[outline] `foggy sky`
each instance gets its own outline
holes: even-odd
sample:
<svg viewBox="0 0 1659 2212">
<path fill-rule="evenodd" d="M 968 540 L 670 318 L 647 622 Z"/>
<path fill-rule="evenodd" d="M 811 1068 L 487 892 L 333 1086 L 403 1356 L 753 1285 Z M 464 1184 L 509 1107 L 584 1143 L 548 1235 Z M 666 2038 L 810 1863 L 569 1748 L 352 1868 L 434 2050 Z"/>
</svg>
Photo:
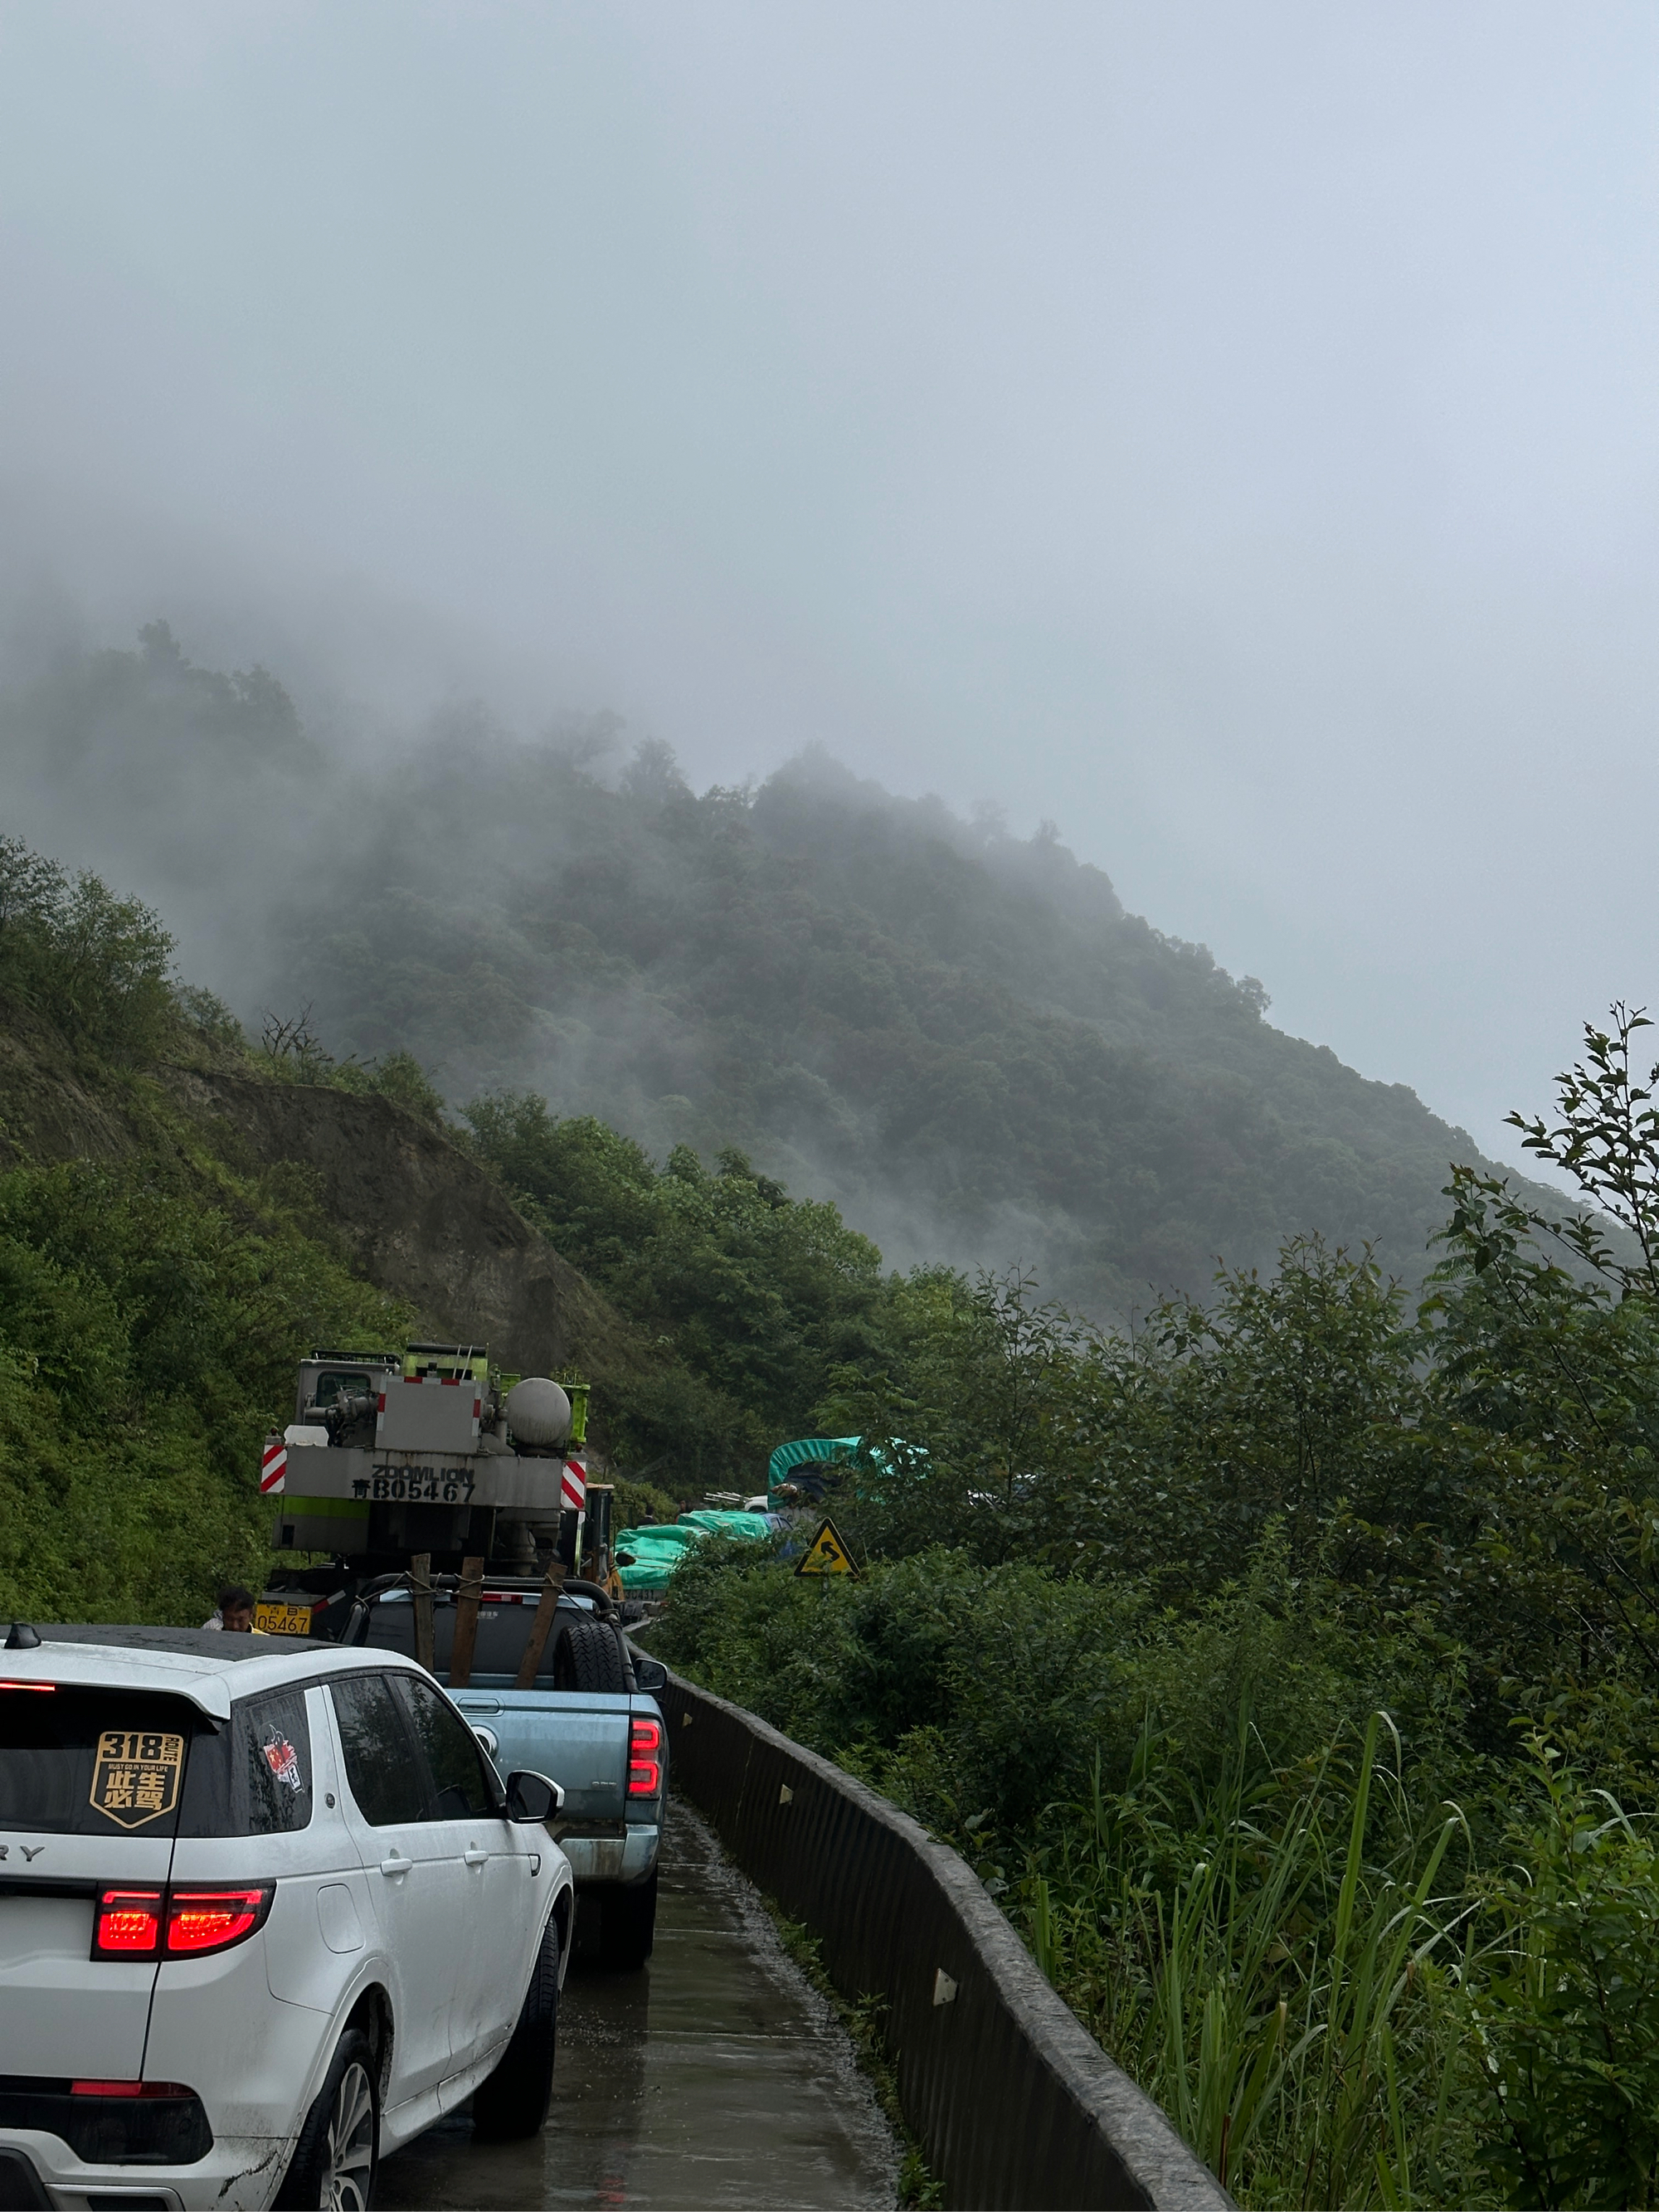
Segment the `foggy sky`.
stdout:
<svg viewBox="0 0 1659 2212">
<path fill-rule="evenodd" d="M 675 746 L 692 781 L 739 781 L 814 740 L 893 787 L 1000 805 L 1021 833 L 1048 815 L 1138 912 L 1267 982 L 1276 1022 L 1422 1097 L 1505 1158 L 1504 1109 L 1540 1105 L 1587 1013 L 1658 993 L 1645 829 L 1655 812 L 1659 21 L 1650 9 L 1521 6 L 787 5 L 0 5 L 0 624 L 15 656 L 64 625 L 111 644 L 163 614 L 198 659 L 271 665 L 326 733 L 370 746 L 444 700 L 478 694 L 526 731 L 559 710 L 609 706 Z M 119 828 L 89 805 L 83 860 L 122 877 Z"/>
</svg>

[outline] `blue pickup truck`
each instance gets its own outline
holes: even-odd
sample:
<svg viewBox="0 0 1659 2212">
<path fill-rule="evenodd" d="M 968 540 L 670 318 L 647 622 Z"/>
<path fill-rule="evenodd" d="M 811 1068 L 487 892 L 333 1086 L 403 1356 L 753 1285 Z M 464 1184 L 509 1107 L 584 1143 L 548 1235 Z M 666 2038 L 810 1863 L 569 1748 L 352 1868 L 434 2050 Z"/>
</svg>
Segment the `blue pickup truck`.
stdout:
<svg viewBox="0 0 1659 2212">
<path fill-rule="evenodd" d="M 582 1918 L 596 1914 L 600 1961 L 620 1970 L 638 1969 L 651 1954 L 656 1909 L 658 1862 L 668 1780 L 667 1729 L 653 1692 L 667 1680 L 662 1665 L 629 1650 L 612 1599 L 596 1584 L 568 1582 L 560 1597 L 531 1687 L 516 1686 L 544 1587 L 539 1582 L 486 1577 L 479 1602 L 476 1638 L 467 1681 L 458 1687 L 451 1680 L 459 1612 L 453 1577 L 440 1577 L 434 1598 L 434 1670 L 503 1771 L 522 1768 L 544 1774 L 562 1786 L 564 1802 L 548 1826 L 572 1865 Z M 408 1584 L 394 1583 L 357 1596 L 334 1632 L 341 1641 L 416 1655 L 415 1608 Z"/>
</svg>

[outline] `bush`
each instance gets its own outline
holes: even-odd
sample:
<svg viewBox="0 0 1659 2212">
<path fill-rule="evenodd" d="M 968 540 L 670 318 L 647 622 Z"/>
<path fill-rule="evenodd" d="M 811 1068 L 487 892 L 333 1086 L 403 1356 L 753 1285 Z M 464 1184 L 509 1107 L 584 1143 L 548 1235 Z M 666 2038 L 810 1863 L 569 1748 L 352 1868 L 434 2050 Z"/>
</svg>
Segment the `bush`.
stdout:
<svg viewBox="0 0 1659 2212">
<path fill-rule="evenodd" d="M 1587 1790 L 1540 1737 L 1531 1743 L 1542 1819 L 1517 1825 L 1510 1838 L 1511 1870 L 1491 1884 L 1487 1896 L 1501 1923 L 1471 2007 L 1482 2079 L 1492 2107 L 1486 2140 L 1488 2168 L 1512 2203 L 1526 2206 L 1652 2206 L 1659 2191 L 1659 1850 L 1647 1815 L 1640 1828 L 1608 1794 Z"/>
<path fill-rule="evenodd" d="M 187 1033 L 216 1051 L 243 1060 L 248 1054 L 248 1042 L 241 1024 L 229 1007 L 216 994 L 202 988 L 180 984 L 175 989 L 175 1002 Z"/>
<path fill-rule="evenodd" d="M 614 1526 L 617 1533 L 646 1525 L 647 1517 L 657 1524 L 666 1524 L 677 1520 L 680 1509 L 678 1501 L 664 1490 L 649 1483 L 617 1479 L 613 1480 Z"/>
<path fill-rule="evenodd" d="M 291 1395 L 295 1362 L 313 1342 L 380 1341 L 403 1324 L 400 1309 L 360 1283 L 281 1218 L 240 1219 L 141 1164 L 117 1169 L 72 1164 L 0 1174 L 0 1608 L 45 1619 L 110 1618 L 194 1624 L 205 1617 L 224 1578 L 263 1581 L 270 1549 L 270 1512 L 252 1480 L 262 1437 Z"/>
<path fill-rule="evenodd" d="M 325 1078 L 332 1085 L 364 1095 L 385 1097 L 434 1128 L 449 1132 L 444 1099 L 415 1058 L 407 1052 L 395 1052 L 366 1066 L 351 1062 L 331 1065 Z"/>
</svg>

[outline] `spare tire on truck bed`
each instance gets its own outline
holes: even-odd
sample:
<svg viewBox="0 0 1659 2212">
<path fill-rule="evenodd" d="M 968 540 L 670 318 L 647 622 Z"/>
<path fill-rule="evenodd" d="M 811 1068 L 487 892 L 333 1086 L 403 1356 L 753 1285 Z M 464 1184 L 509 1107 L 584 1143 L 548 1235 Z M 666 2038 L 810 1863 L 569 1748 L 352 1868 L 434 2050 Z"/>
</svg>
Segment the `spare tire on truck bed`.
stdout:
<svg viewBox="0 0 1659 2212">
<path fill-rule="evenodd" d="M 608 1694 L 627 1694 L 630 1688 L 620 1632 L 608 1620 L 561 1613 L 556 1620 L 552 1683 L 555 1690 Z"/>
</svg>

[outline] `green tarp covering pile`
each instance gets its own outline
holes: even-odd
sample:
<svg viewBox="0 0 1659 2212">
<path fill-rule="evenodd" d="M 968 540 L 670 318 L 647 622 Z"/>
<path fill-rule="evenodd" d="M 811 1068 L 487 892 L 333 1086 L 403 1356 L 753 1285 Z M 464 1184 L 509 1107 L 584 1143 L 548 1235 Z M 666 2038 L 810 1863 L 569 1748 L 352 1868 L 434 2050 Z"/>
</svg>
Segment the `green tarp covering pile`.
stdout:
<svg viewBox="0 0 1659 2212">
<path fill-rule="evenodd" d="M 768 1476 L 769 1497 L 790 1480 L 795 1468 L 832 1467 L 851 1460 L 862 1440 L 857 1437 L 836 1438 L 804 1438 L 781 1444 L 770 1455 Z"/>
<path fill-rule="evenodd" d="M 806 1501 L 820 1498 L 835 1482 L 834 1470 L 852 1462 L 862 1449 L 866 1461 L 878 1471 L 890 1468 L 894 1448 L 904 1455 L 902 1464 L 912 1466 L 927 1457 L 924 1449 L 905 1446 L 902 1439 L 892 1439 L 892 1449 L 855 1437 L 835 1438 L 804 1438 L 779 1445 L 769 1456 L 768 1480 L 768 1498 L 778 1504 L 778 1492 L 785 1485 L 793 1485 Z"/>
<path fill-rule="evenodd" d="M 626 1593 L 643 1594 L 663 1589 L 686 1550 L 708 1533 L 755 1541 L 769 1541 L 774 1534 L 772 1522 L 760 1513 L 702 1509 L 683 1515 L 677 1523 L 647 1526 L 623 1532 L 617 1543 L 617 1553 L 627 1556 L 629 1564 L 619 1564 L 618 1571 Z"/>
<path fill-rule="evenodd" d="M 773 1525 L 766 1515 L 738 1510 L 699 1509 L 681 1515 L 678 1527 L 744 1540 L 767 1540 L 773 1534 Z"/>
</svg>

